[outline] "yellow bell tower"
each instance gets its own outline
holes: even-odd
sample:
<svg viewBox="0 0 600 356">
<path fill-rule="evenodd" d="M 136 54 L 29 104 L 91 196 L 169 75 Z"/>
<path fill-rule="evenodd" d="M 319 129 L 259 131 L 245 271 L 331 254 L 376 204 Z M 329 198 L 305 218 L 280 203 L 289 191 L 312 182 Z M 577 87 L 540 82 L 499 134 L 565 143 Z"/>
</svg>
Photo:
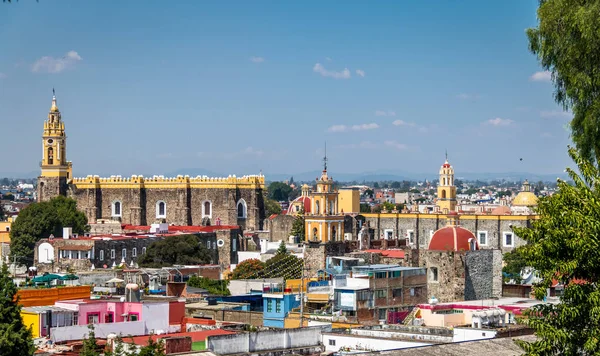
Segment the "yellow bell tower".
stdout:
<svg viewBox="0 0 600 356">
<path fill-rule="evenodd" d="M 454 171 L 452 166 L 448 163 L 447 152 L 446 157 L 445 163 L 441 167 L 439 173 L 439 181 L 437 191 L 437 200 L 436 204 L 444 215 L 450 212 L 455 210 L 456 206 L 456 188 L 454 185 Z"/>
<path fill-rule="evenodd" d="M 66 152 L 66 138 L 64 122 L 62 123 L 61 114 L 58 108 L 55 93 L 53 88 L 53 95 L 51 107 L 44 125 L 42 140 L 42 149 L 41 174 L 38 179 L 37 198 L 38 201 L 46 201 L 58 195 L 66 195 L 67 186 L 68 180 L 72 179 L 72 163 L 67 161 Z"/>
</svg>

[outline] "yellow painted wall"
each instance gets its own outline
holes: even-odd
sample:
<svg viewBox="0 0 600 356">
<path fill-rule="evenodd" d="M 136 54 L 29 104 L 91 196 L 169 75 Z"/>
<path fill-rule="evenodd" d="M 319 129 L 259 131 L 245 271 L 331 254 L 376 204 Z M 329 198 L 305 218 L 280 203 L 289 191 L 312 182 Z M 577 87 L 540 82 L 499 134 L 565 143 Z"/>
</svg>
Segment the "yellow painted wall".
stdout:
<svg viewBox="0 0 600 356">
<path fill-rule="evenodd" d="M 360 193 L 358 189 L 339 189 L 338 201 L 339 207 L 339 212 L 350 213 L 360 213 Z"/>
<path fill-rule="evenodd" d="M 21 313 L 22 318 L 24 323 L 26 327 L 31 327 L 32 331 L 32 335 L 34 339 L 40 337 L 40 315 L 36 313 L 27 312 L 22 310 Z"/>
</svg>

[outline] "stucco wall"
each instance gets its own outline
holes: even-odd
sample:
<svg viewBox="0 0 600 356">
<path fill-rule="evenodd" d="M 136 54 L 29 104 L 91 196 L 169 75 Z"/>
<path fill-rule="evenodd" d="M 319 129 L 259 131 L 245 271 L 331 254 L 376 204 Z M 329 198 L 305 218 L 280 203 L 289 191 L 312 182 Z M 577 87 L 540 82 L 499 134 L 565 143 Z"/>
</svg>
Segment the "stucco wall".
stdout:
<svg viewBox="0 0 600 356">
<path fill-rule="evenodd" d="M 342 347 L 348 347 L 355 349 L 373 351 L 381 351 L 414 347 L 431 345 L 431 343 L 423 342 L 402 341 L 398 340 L 363 337 L 356 337 L 355 335 L 341 334 L 322 334 L 322 341 L 326 352 L 337 352 Z M 334 346 L 330 344 L 334 342 Z"/>
<path fill-rule="evenodd" d="M 111 333 L 119 335 L 118 334 L 136 336 L 145 335 L 145 325 L 144 321 L 137 321 L 135 322 L 109 323 L 97 324 L 94 325 L 95 329 L 94 331 L 97 338 L 105 338 Z M 76 326 L 51 328 L 51 339 L 55 342 L 62 342 L 72 340 L 80 340 L 87 337 L 89 330 L 87 325 L 78 325 Z"/>
</svg>

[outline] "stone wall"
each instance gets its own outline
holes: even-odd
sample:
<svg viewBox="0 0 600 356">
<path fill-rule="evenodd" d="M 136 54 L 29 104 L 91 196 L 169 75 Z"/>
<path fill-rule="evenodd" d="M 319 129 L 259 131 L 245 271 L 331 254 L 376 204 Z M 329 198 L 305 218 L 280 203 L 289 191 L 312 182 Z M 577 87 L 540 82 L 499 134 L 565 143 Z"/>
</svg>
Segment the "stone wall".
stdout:
<svg viewBox="0 0 600 356">
<path fill-rule="evenodd" d="M 210 222 L 213 226 L 218 217 L 223 225 L 240 225 L 243 229 L 256 230 L 261 230 L 265 214 L 262 189 L 216 188 L 186 188 L 184 184 L 181 188 L 142 188 L 133 184 L 134 188 L 79 188 L 72 184 L 69 188 L 69 195 L 77 201 L 78 208 L 84 212 L 88 218 L 89 223 L 94 223 L 99 219 L 117 219 L 126 224 L 139 225 L 149 225 L 163 218 L 157 215 L 157 203 L 163 201 L 166 205 L 166 222 L 178 225 L 201 225 L 206 222 L 203 212 L 203 203 L 207 201 L 211 202 Z M 112 204 L 116 201 L 121 201 L 121 218 L 113 218 L 112 213 Z M 238 218 L 237 204 L 243 199 L 246 204 L 246 218 Z"/>
<path fill-rule="evenodd" d="M 287 215 L 278 215 L 271 219 L 266 219 L 265 229 L 269 231 L 269 241 L 282 241 L 289 242 L 289 238 L 291 234 L 292 226 L 296 218 L 295 216 Z"/>
<path fill-rule="evenodd" d="M 351 231 L 349 224 L 345 224 L 345 232 L 353 232 L 353 239 L 357 239 L 358 226 L 360 219 L 364 219 L 374 231 L 374 240 L 383 239 L 385 230 L 391 230 L 395 239 L 407 239 L 409 230 L 414 232 L 415 240 L 409 247 L 414 248 L 427 248 L 432 234 L 439 229 L 447 226 L 447 216 L 442 214 L 366 214 L 356 216 Z M 505 246 L 503 241 L 504 233 L 512 232 L 512 227 L 528 227 L 535 218 L 534 216 L 516 216 L 504 215 L 500 216 L 484 215 L 459 215 L 459 223 L 463 228 L 467 229 L 477 236 L 477 231 L 487 232 L 487 244 L 479 247 L 483 249 L 500 249 L 503 253 L 511 251 L 515 248 L 524 245 L 525 241 L 513 234 L 514 238 L 513 246 Z"/>
<path fill-rule="evenodd" d="M 500 250 L 481 250 L 477 251 L 470 251 L 466 253 L 465 276 L 465 300 L 475 300 L 497 298 L 502 297 L 502 254 Z"/>
<path fill-rule="evenodd" d="M 67 182 L 65 177 L 43 177 L 39 176 L 37 182 L 37 198 L 38 202 L 48 201 L 54 197 L 60 195 L 66 195 L 67 189 Z"/>
<path fill-rule="evenodd" d="M 307 277 L 312 277 L 316 276 L 319 269 L 324 269 L 326 265 L 326 256 L 343 256 L 346 254 L 351 252 L 348 242 L 338 241 L 331 241 L 327 243 L 310 243 L 306 245 L 305 252 L 305 267 L 307 270 Z"/>
</svg>

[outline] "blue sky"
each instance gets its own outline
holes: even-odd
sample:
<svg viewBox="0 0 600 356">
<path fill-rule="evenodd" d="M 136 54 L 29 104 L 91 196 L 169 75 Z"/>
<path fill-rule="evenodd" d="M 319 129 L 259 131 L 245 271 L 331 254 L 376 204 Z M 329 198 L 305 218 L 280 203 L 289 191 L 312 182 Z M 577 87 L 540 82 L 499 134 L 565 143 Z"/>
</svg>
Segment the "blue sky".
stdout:
<svg viewBox="0 0 600 356">
<path fill-rule="evenodd" d="M 41 131 L 55 86 L 68 136 L 68 155 L 74 166 L 74 174 L 164 174 L 183 169 L 201 168 L 223 174 L 296 173 L 320 169 L 323 144 L 327 140 L 330 171 L 349 173 L 373 171 L 437 172 L 447 150 L 457 172 L 491 172 L 524 171 L 547 174 L 561 172 L 570 163 L 565 150 L 570 138 L 566 126 L 570 117 L 554 103 L 552 85 L 528 50 L 525 29 L 535 25 L 537 0 L 487 1 L 357 1 L 339 2 L 307 1 L 176 1 L 23 1 L 0 5 L 0 104 L 4 152 L 1 172 L 29 172 L 39 170 Z"/>
</svg>

